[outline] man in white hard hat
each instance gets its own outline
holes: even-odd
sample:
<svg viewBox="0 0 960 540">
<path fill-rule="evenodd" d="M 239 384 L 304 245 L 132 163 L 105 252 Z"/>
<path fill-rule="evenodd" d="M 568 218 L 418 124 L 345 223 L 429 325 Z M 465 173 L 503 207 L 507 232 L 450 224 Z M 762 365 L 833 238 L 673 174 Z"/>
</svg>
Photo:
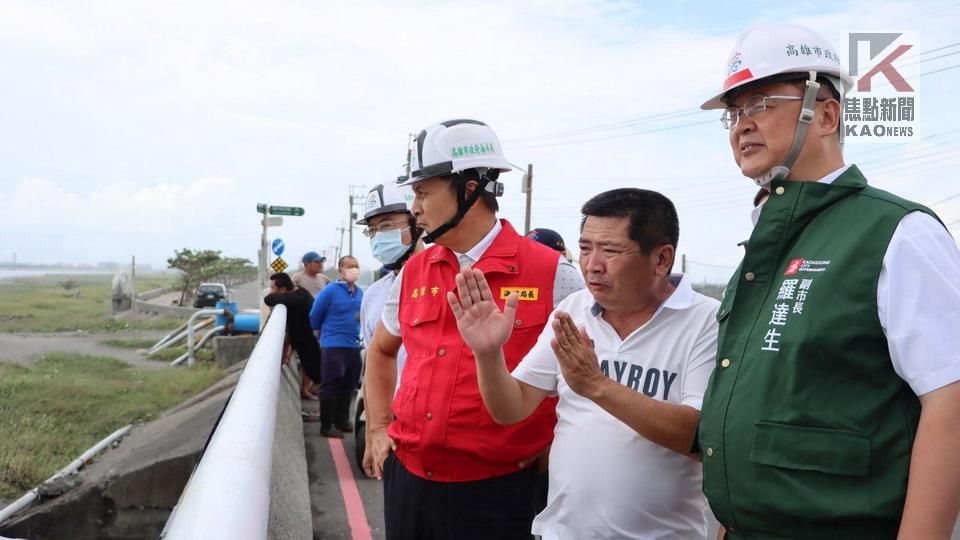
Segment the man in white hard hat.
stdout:
<svg viewBox="0 0 960 540">
<path fill-rule="evenodd" d="M 545 403 L 524 422 L 509 427 L 497 424 L 482 405 L 472 353 L 460 336 L 445 294 L 456 289 L 455 276 L 463 266 L 483 270 L 501 305 L 514 290 L 522 295 L 513 335 L 505 346 L 507 364 L 512 369 L 535 343 L 556 303 L 583 286 L 577 270 L 555 251 L 519 235 L 506 220 L 497 220 L 497 196 L 502 193 L 499 174 L 510 170 L 495 132 L 482 121 L 459 119 L 433 125 L 419 133 L 411 152 L 411 177 L 403 183 L 412 186 L 415 196 L 411 212 L 433 246 L 409 259 L 397 277 L 368 351 L 364 383 L 372 457 L 364 464 L 367 475 L 384 479 L 386 538 L 407 539 L 528 538 L 535 511 L 538 470 L 530 464 L 549 446 L 555 421 L 555 399 Z M 408 355 L 395 396 L 396 356 L 402 341 Z"/>
<path fill-rule="evenodd" d="M 381 318 L 388 294 L 405 262 L 414 254 L 422 251 L 424 246 L 420 238 L 423 231 L 416 226 L 415 219 L 410 212 L 414 197 L 411 188 L 398 186 L 396 182 L 375 185 L 368 193 L 364 216 L 355 224 L 365 226 L 363 234 L 369 239 L 373 256 L 380 262 L 387 271 L 381 278 L 367 288 L 362 301 L 360 313 L 361 333 L 365 346 L 370 347 L 375 329 Z M 366 459 L 372 459 L 371 448 L 365 443 L 368 438 L 360 439 L 360 426 L 356 426 L 359 444 L 363 446 L 361 451 Z M 397 354 L 397 383 L 406 357 L 406 353 L 402 345 Z"/>
<path fill-rule="evenodd" d="M 752 214 L 755 224 L 741 264 L 728 286 L 718 314 L 720 328 L 717 363 L 703 403 L 695 447 L 704 463 L 704 493 L 730 538 L 949 538 L 960 507 L 960 468 L 953 458 L 960 450 L 960 340 L 960 254 L 952 238 L 932 210 L 870 186 L 857 166 L 843 164 L 840 103 L 852 84 L 834 48 L 816 32 L 794 25 L 774 24 L 755 27 L 739 35 L 720 92 L 702 107 L 722 110 L 734 158 L 743 173 L 769 192 Z"/>
</svg>

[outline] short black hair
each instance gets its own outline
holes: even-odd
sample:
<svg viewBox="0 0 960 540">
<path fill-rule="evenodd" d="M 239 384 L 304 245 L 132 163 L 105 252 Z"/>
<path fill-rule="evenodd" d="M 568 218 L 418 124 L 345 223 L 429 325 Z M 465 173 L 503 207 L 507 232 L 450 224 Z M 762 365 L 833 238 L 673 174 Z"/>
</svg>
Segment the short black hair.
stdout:
<svg viewBox="0 0 960 540">
<path fill-rule="evenodd" d="M 357 260 L 354 256 L 350 255 L 345 255 L 339 258 L 337 265 L 337 269 L 342 269 L 345 261 L 349 259 Z"/>
<path fill-rule="evenodd" d="M 654 191 L 635 188 L 620 188 L 601 193 L 588 200 L 581 209 L 582 215 L 581 232 L 588 217 L 629 217 L 628 237 L 639 245 L 643 254 L 648 256 L 655 247 L 668 244 L 676 249 L 679 235 L 679 226 L 677 213 L 674 205 L 666 196 Z"/>
<path fill-rule="evenodd" d="M 287 273 L 283 272 L 278 272 L 271 275 L 269 279 L 274 282 L 278 288 L 289 290 L 293 290 L 295 286 L 291 278 Z"/>
</svg>

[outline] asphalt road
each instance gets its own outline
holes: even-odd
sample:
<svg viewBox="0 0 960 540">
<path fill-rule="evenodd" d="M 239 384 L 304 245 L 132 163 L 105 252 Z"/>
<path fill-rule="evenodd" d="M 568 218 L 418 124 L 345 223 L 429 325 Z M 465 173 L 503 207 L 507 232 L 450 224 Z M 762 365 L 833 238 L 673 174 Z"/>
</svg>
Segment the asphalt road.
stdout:
<svg viewBox="0 0 960 540">
<path fill-rule="evenodd" d="M 348 434 L 339 444 L 321 436 L 319 422 L 304 423 L 304 433 L 309 479 L 309 486 L 315 539 L 341 539 L 362 538 L 384 539 L 382 482 L 368 479 L 357 466 L 354 459 L 355 441 L 353 434 Z M 360 514 L 354 507 L 348 515 L 348 501 L 350 497 L 350 479 L 354 483 L 361 502 L 364 518 L 371 536 L 363 536 L 362 531 L 351 531 L 350 514 L 356 520 Z M 350 477 L 345 483 L 339 478 L 334 458 L 335 452 L 346 458 L 349 464 Z M 317 401 L 303 401 L 304 410 L 317 410 Z M 363 524 L 354 521 L 354 529 L 364 529 Z"/>
<path fill-rule="evenodd" d="M 383 500 L 382 483 L 365 477 L 356 465 L 354 457 L 355 439 L 352 433 L 343 439 L 340 448 L 319 434 L 319 422 L 303 424 L 308 464 L 310 496 L 313 514 L 314 538 L 318 540 L 327 539 L 384 539 Z M 361 501 L 366 523 L 359 525 L 355 522 L 352 530 L 343 493 L 347 491 L 349 500 L 349 487 L 344 488 L 338 476 L 334 460 L 334 453 L 343 451 L 349 462 L 351 476 Z M 717 534 L 717 522 L 710 516 L 706 539 L 715 539 Z M 304 409 L 316 410 L 316 402 L 304 401 Z M 960 521 L 950 539 L 960 540 Z M 369 531 L 369 536 L 364 535 L 364 531 Z"/>
</svg>

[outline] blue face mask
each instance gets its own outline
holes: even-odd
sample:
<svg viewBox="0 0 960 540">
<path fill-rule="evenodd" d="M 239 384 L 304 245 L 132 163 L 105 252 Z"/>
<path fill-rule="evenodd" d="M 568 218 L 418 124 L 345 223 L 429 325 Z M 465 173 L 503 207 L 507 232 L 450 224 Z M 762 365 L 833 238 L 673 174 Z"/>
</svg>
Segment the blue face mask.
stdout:
<svg viewBox="0 0 960 540">
<path fill-rule="evenodd" d="M 373 256 L 380 262 L 385 265 L 393 263 L 405 254 L 409 246 L 402 243 L 402 233 L 410 228 L 408 228 L 377 232 L 371 240 L 371 247 Z"/>
</svg>

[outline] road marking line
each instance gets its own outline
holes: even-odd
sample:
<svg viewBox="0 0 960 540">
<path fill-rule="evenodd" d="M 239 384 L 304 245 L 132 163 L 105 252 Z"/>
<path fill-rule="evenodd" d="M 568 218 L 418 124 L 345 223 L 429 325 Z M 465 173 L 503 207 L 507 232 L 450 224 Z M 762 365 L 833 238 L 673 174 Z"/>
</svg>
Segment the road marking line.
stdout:
<svg viewBox="0 0 960 540">
<path fill-rule="evenodd" d="M 341 493 L 344 502 L 353 540 L 372 540 L 372 535 L 359 492 L 341 439 L 327 438 L 329 443 L 337 474 Z"/>
</svg>

